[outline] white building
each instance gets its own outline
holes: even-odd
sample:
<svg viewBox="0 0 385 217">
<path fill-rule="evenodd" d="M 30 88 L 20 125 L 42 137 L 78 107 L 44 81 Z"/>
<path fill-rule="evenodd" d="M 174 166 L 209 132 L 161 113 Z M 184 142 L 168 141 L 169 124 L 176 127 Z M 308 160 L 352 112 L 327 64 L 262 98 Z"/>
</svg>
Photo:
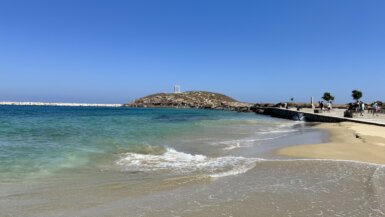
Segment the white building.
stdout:
<svg viewBox="0 0 385 217">
<path fill-rule="evenodd" d="M 174 85 L 174 93 L 181 93 L 181 86 L 179 85 Z"/>
</svg>

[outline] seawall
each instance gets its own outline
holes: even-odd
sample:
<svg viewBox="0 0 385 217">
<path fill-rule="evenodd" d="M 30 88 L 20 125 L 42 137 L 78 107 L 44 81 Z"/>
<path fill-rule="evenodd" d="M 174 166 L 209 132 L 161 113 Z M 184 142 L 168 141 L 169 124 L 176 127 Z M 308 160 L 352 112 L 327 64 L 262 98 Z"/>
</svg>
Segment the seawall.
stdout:
<svg viewBox="0 0 385 217">
<path fill-rule="evenodd" d="M 267 107 L 263 108 L 253 109 L 255 110 L 253 111 L 259 114 L 269 115 L 273 117 L 282 118 L 293 120 L 298 120 L 310 122 L 316 122 L 333 123 L 346 122 L 350 122 L 380 126 L 385 127 L 385 123 L 381 123 L 363 120 L 359 120 L 352 118 L 329 116 L 326 114 L 318 114 L 306 112 L 297 111 L 286 109 L 271 107 Z"/>
</svg>

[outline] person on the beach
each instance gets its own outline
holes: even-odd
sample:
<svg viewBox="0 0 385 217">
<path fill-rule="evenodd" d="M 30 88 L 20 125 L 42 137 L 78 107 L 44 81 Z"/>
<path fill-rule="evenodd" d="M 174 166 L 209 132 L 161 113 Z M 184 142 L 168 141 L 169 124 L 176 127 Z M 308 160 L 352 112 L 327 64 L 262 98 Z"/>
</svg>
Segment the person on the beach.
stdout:
<svg viewBox="0 0 385 217">
<path fill-rule="evenodd" d="M 360 106 L 359 105 L 360 109 L 359 107 L 360 112 L 360 116 L 365 116 L 363 114 L 365 109 L 365 105 L 361 100 L 359 104 Z"/>
<path fill-rule="evenodd" d="M 372 111 L 373 117 L 375 115 L 377 108 L 377 104 L 375 101 L 372 105 Z"/>
<path fill-rule="evenodd" d="M 373 115 L 374 117 L 375 113 L 377 117 L 379 115 L 377 114 L 376 113 L 379 111 L 379 107 L 377 102 L 374 102 L 372 107 L 373 113 Z"/>
<path fill-rule="evenodd" d="M 356 113 L 358 113 L 360 109 L 360 104 L 358 101 L 354 103 L 354 108 Z"/>
<path fill-rule="evenodd" d="M 287 102 L 286 102 L 284 103 L 283 104 L 283 108 L 288 109 L 290 107 L 287 106 Z"/>
<path fill-rule="evenodd" d="M 327 104 L 327 110 L 330 112 L 332 108 L 332 106 L 330 100 Z"/>
<path fill-rule="evenodd" d="M 321 111 L 323 111 L 324 107 L 324 105 L 323 101 L 321 101 L 319 102 Z"/>
<path fill-rule="evenodd" d="M 349 110 L 350 111 L 354 110 L 354 106 L 353 103 L 349 103 L 348 111 Z"/>
</svg>

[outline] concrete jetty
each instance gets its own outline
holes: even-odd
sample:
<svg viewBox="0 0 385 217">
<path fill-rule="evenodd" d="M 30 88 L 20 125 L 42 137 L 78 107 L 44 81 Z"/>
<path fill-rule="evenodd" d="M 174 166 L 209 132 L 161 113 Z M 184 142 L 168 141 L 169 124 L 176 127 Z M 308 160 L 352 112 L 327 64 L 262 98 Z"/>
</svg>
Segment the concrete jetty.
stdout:
<svg viewBox="0 0 385 217">
<path fill-rule="evenodd" d="M 320 122 L 333 123 L 346 122 L 350 122 L 380 126 L 385 127 L 385 123 L 378 121 L 365 120 L 361 120 L 353 118 L 338 117 L 329 115 L 326 113 L 314 113 L 303 111 L 297 111 L 289 109 L 280 108 L 272 107 L 261 107 L 257 108 L 254 108 L 253 111 L 259 114 L 269 115 L 273 117 L 282 118 L 293 120 L 298 120 L 312 122 Z"/>
</svg>

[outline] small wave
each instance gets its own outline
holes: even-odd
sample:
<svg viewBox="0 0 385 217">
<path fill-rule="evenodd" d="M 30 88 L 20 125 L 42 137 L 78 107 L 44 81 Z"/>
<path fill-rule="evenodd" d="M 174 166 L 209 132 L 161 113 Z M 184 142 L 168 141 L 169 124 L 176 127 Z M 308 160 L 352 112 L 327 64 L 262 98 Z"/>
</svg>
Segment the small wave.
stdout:
<svg viewBox="0 0 385 217">
<path fill-rule="evenodd" d="M 122 154 L 130 152 L 130 153 L 134 153 L 146 155 L 152 154 L 155 155 L 159 155 L 164 154 L 167 150 L 165 147 L 161 146 L 153 146 L 144 144 L 142 145 L 138 145 L 130 146 L 129 148 L 125 148 L 118 151 L 118 153 L 120 153 Z"/>
<path fill-rule="evenodd" d="M 260 135 L 271 134 L 284 134 L 296 132 L 298 131 L 297 127 L 303 125 L 295 122 L 293 123 L 282 123 L 277 125 L 273 127 L 267 127 L 259 129 L 259 130 L 255 133 Z"/>
<path fill-rule="evenodd" d="M 116 163 L 123 168 L 124 171 L 140 172 L 167 171 L 178 174 L 189 174 L 193 173 L 204 174 L 215 178 L 244 173 L 255 166 L 256 161 L 261 160 L 256 158 L 249 158 L 229 156 L 215 158 L 211 158 L 203 155 L 194 155 L 176 151 L 176 150 L 168 147 L 165 153 L 158 155 L 151 154 L 127 153 L 122 156 Z"/>
<path fill-rule="evenodd" d="M 245 147 L 246 146 L 242 146 L 240 142 L 236 142 L 235 144 L 231 144 L 228 146 L 224 148 L 223 149 L 223 150 L 230 151 L 231 150 Z"/>
<path fill-rule="evenodd" d="M 234 126 L 243 125 L 261 125 L 264 123 L 259 120 L 253 119 L 220 119 L 218 120 L 203 120 L 198 123 L 199 124 L 205 126 L 221 126 L 236 125 Z"/>
<path fill-rule="evenodd" d="M 258 138 L 251 138 L 235 140 L 224 141 L 217 143 L 212 144 L 214 145 L 225 146 L 223 149 L 223 150 L 228 151 L 235 149 L 251 147 L 254 144 L 259 141 L 264 141 L 277 139 L 282 137 L 284 136 L 278 136 L 274 137 Z"/>
<path fill-rule="evenodd" d="M 258 132 L 256 133 L 261 134 L 279 134 L 290 133 L 295 132 L 298 130 L 292 129 L 285 129 L 281 130 L 273 129 L 266 129 L 266 130 Z"/>
<path fill-rule="evenodd" d="M 261 136 L 255 135 L 259 137 L 260 138 L 255 138 L 255 136 L 245 138 L 241 139 L 229 140 L 213 142 L 210 142 L 210 145 L 215 146 L 223 147 L 222 149 L 225 151 L 229 151 L 235 149 L 251 147 L 257 144 L 259 143 L 257 142 L 272 140 L 278 139 L 282 137 L 286 136 L 286 134 L 283 134 L 279 135 L 273 135 Z"/>
</svg>

